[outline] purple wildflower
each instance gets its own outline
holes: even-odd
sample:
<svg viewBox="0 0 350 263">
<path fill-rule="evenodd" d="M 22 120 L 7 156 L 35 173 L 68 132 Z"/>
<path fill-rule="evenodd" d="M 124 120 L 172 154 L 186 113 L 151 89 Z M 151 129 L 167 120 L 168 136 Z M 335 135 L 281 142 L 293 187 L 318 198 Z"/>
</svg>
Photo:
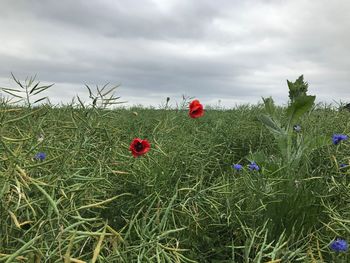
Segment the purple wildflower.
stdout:
<svg viewBox="0 0 350 263">
<path fill-rule="evenodd" d="M 332 241 L 331 245 L 330 243 L 330 248 L 336 252 L 344 252 L 348 250 L 348 245 L 347 241 L 343 239 L 337 238 L 336 240 Z"/>
<path fill-rule="evenodd" d="M 243 168 L 243 166 L 239 164 L 236 164 L 232 165 L 233 169 L 237 171 L 241 171 Z"/>
<path fill-rule="evenodd" d="M 332 137 L 332 141 L 334 145 L 340 144 L 338 143 L 344 140 L 347 140 L 348 138 L 348 136 L 343 134 L 334 134 Z"/>
<path fill-rule="evenodd" d="M 45 160 L 46 156 L 47 155 L 43 152 L 40 152 L 35 155 L 34 159 L 42 161 Z"/>
<path fill-rule="evenodd" d="M 252 163 L 248 165 L 249 170 L 254 171 L 259 171 L 260 169 L 260 167 L 254 162 L 250 162 Z"/>
</svg>

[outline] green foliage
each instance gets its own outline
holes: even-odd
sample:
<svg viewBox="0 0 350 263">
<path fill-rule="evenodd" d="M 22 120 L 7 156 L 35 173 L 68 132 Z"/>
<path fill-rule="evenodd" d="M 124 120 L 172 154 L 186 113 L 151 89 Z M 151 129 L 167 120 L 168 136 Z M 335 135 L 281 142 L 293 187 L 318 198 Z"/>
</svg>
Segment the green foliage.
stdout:
<svg viewBox="0 0 350 263">
<path fill-rule="evenodd" d="M 262 197 L 266 204 L 263 220 L 269 220 L 269 227 L 273 232 L 272 236 L 277 236 L 285 232 L 290 235 L 294 232 L 308 233 L 312 227 L 320 223 L 326 216 L 322 209 L 319 197 L 322 193 L 325 183 L 319 181 L 320 177 L 310 174 L 312 164 L 311 159 L 312 154 L 328 144 L 329 139 L 324 134 L 320 134 L 315 129 L 311 132 L 305 133 L 303 125 L 301 131 L 292 129 L 294 125 L 303 123 L 303 117 L 314 107 L 315 96 L 306 96 L 307 86 L 303 81 L 303 75 L 294 83 L 288 82 L 291 102 L 285 111 L 285 115 L 277 114 L 272 99 L 264 99 L 265 110 L 266 114 L 260 114 L 259 119 L 274 137 L 277 145 L 278 153 L 273 159 L 273 165 L 270 165 L 268 156 L 262 152 L 258 152 L 252 153 L 248 159 L 258 161 L 265 168 L 264 175 L 268 177 L 273 177 L 277 181 L 269 188 L 265 189 L 261 189 L 266 195 Z M 261 184 L 255 187 L 261 188 Z"/>
<path fill-rule="evenodd" d="M 279 137 L 284 135 L 286 131 L 281 127 L 279 123 L 277 123 L 277 120 L 272 119 L 272 117 L 268 115 L 264 114 L 262 114 L 258 116 L 258 118 L 271 132 L 272 133 L 278 138 Z"/>
<path fill-rule="evenodd" d="M 275 107 L 274 102 L 272 98 L 273 97 L 268 97 L 270 98 L 262 98 L 263 100 L 266 113 L 270 115 L 271 116 L 275 117 L 276 109 L 276 105 Z"/>
<path fill-rule="evenodd" d="M 303 115 L 310 111 L 314 105 L 315 97 L 306 95 L 306 89 L 304 93 L 298 95 L 291 98 L 292 101 L 286 109 L 285 124 L 282 126 L 283 118 L 282 114 L 279 117 L 276 113 L 276 106 L 275 106 L 272 98 L 263 98 L 266 114 L 260 114 L 258 118 L 270 131 L 273 135 L 277 143 L 282 161 L 283 165 L 289 168 L 292 166 L 297 167 L 301 158 L 306 157 L 302 155 L 306 149 L 305 145 L 315 145 L 313 141 L 317 140 L 318 136 L 314 137 L 309 137 L 309 136 L 302 138 L 302 134 L 295 136 L 295 132 L 293 130 L 293 126 L 299 123 Z M 289 88 L 298 86 L 297 84 L 303 83 L 303 75 L 294 83 L 288 82 Z M 321 144 L 316 146 L 322 146 Z M 311 151 L 315 149 L 314 147 Z"/>
<path fill-rule="evenodd" d="M 35 82 L 36 76 L 32 77 L 27 77 L 24 82 L 22 82 L 18 79 L 15 77 L 13 73 L 11 73 L 11 75 L 13 79 L 18 86 L 18 88 L 0 88 L 0 90 L 10 96 L 15 100 L 10 102 L 14 104 L 19 104 L 23 103 L 28 107 L 33 107 L 31 106 L 48 98 L 46 96 L 42 97 L 38 97 L 36 96 L 40 94 L 53 86 L 55 84 L 45 85 L 40 85 L 39 81 Z"/>
<path fill-rule="evenodd" d="M 349 163 L 349 144 L 331 145 L 330 138 L 335 131 L 349 133 L 348 112 L 340 112 L 319 106 L 309 112 L 311 99 L 306 98 L 302 103 L 296 100 L 293 110 L 275 106 L 272 99 L 265 99 L 265 107 L 244 105 L 230 110 L 207 110 L 204 118 L 192 120 L 188 116 L 187 111 L 166 109 L 156 110 L 139 108 L 110 110 L 72 105 L 55 109 L 47 105 L 34 108 L 14 107 L 4 102 L 0 105 L 0 261 L 55 262 L 177 262 L 337 262 L 349 262 L 348 253 L 337 254 L 329 250 L 329 243 L 338 236 L 350 240 L 350 199 L 349 168 L 340 168 L 338 163 Z M 133 158 L 127 148 L 134 137 L 147 138 L 151 143 L 151 151 L 141 158 Z M 248 164 L 247 160 L 257 162 L 262 170 L 252 172 L 245 168 L 240 172 L 235 172 L 230 165 L 235 163 Z M 43 161 L 32 160 L 36 152 L 46 152 L 47 158 Z M 294 132 L 291 125 L 295 119 L 302 127 L 302 133 Z"/>
<path fill-rule="evenodd" d="M 291 128 L 293 124 L 296 124 L 303 115 L 309 111 L 313 107 L 316 96 L 308 96 L 304 95 L 306 96 L 300 96 L 294 99 L 294 100 L 289 106 L 287 109 L 287 116 L 288 120 L 287 129 Z"/>
<path fill-rule="evenodd" d="M 126 102 L 117 101 L 120 99 L 120 96 L 116 96 L 115 91 L 119 86 L 113 86 L 109 88 L 107 88 L 109 84 L 110 83 L 106 83 L 101 89 L 98 85 L 96 85 L 95 94 L 92 90 L 88 85 L 84 85 L 88 90 L 89 94 L 89 98 L 92 100 L 91 105 L 94 108 L 105 109 L 110 106 L 113 106 L 121 104 Z M 85 108 L 85 106 L 83 102 L 79 96 L 77 96 L 78 101 L 83 108 Z"/>
<path fill-rule="evenodd" d="M 308 88 L 308 83 L 306 82 L 304 82 L 304 78 L 302 74 L 295 82 L 290 82 L 288 79 L 287 82 L 289 90 L 289 96 L 290 100 L 292 103 L 298 98 L 304 96 L 306 96 Z"/>
</svg>

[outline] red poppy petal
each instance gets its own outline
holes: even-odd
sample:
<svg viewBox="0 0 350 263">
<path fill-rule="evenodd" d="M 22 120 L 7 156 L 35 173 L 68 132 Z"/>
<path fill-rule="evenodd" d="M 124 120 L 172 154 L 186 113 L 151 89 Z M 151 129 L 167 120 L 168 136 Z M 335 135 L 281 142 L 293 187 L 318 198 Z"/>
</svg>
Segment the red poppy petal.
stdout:
<svg viewBox="0 0 350 263">
<path fill-rule="evenodd" d="M 198 105 L 201 105 L 199 101 L 200 100 L 194 100 L 190 103 L 189 107 L 191 108 Z"/>
<path fill-rule="evenodd" d="M 189 114 L 191 118 L 196 118 L 200 117 L 204 115 L 204 111 L 202 106 L 197 106 L 199 107 L 195 107 L 191 110 L 190 110 Z"/>
<path fill-rule="evenodd" d="M 150 148 L 150 144 L 147 140 L 143 140 L 139 138 L 135 138 L 131 143 L 129 149 L 134 157 L 137 157 L 142 155 L 148 152 Z M 140 143 L 141 145 L 143 147 L 140 147 Z"/>
</svg>

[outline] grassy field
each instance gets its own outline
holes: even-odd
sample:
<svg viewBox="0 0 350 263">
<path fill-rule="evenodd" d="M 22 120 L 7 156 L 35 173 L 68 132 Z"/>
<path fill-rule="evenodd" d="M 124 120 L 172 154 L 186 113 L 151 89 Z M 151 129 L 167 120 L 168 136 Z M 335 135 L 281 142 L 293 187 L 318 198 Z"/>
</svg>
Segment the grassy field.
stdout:
<svg viewBox="0 0 350 263">
<path fill-rule="evenodd" d="M 93 91 L 87 86 L 92 103 L 88 106 L 77 97 L 78 103 L 54 108 L 50 103 L 34 106 L 47 97 L 34 98 L 50 87 L 35 84 L 35 78 L 28 78 L 22 83 L 12 75 L 19 88 L 0 88 L 23 106 L 15 106 L 2 98 L 0 105 L 0 262 L 204 262 L 350 262 L 347 251 L 350 232 L 350 162 L 348 136 L 350 130 L 349 111 L 314 104 L 315 96 L 306 95 L 308 86 L 301 75 L 295 82 L 287 81 L 290 99 L 286 107 L 277 107 L 271 98 L 264 98 L 262 104 L 240 106 L 230 110 L 206 107 L 204 114 L 200 102 L 184 100 L 177 108 L 170 109 L 167 102 L 161 110 L 139 108 L 107 110 L 107 106 L 120 100 L 113 94 L 116 87 L 106 90 L 106 85 Z"/>
<path fill-rule="evenodd" d="M 131 109 L 107 110 L 67 106 L 60 108 L 44 106 L 32 108 L 12 107 L 4 103 L 0 107 L 1 135 L 0 154 L 0 262 L 274 262 L 350 262 L 350 256 L 346 253 L 332 251 L 328 245 L 338 237 L 350 240 L 350 174 L 347 167 L 340 168 L 340 164 L 350 164 L 349 143 L 344 141 L 336 145 L 332 144 L 332 134 L 337 133 L 350 134 L 350 113 L 317 106 L 300 120 L 301 131 L 290 134 L 290 140 L 303 143 L 304 138 L 324 138 L 323 144 L 309 145 L 296 166 L 285 165 L 275 138 L 257 117 L 265 111 L 263 105 L 241 106 L 231 110 L 206 110 L 205 115 L 197 119 L 189 118 L 187 110 L 160 110 L 136 108 Z M 130 142 L 136 137 L 147 139 L 151 145 L 151 151 L 135 159 L 129 151 Z M 250 171 L 247 166 L 252 160 L 259 165 L 260 171 Z M 275 113 L 284 121 L 286 114 L 285 108 L 278 108 Z M 236 171 L 231 165 L 241 163 L 243 171 Z M 34 158 L 39 151 L 46 154 L 45 158 Z"/>
</svg>

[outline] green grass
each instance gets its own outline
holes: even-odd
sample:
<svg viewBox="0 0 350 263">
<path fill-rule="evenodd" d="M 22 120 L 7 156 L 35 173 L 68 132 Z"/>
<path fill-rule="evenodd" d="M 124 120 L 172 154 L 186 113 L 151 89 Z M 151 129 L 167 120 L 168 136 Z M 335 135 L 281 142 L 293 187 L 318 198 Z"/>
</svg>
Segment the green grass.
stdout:
<svg viewBox="0 0 350 263">
<path fill-rule="evenodd" d="M 221 262 L 350 262 L 348 253 L 334 253 L 329 248 L 329 243 L 338 235 L 350 241 L 350 170 L 338 168 L 339 163 L 349 163 L 349 141 L 334 147 L 331 142 L 332 133 L 350 133 L 350 112 L 337 111 L 327 107 L 315 109 L 301 120 L 302 136 L 326 136 L 330 143 L 311 152 L 303 158 L 298 169 L 289 170 L 278 161 L 279 152 L 274 138 L 256 117 L 263 112 L 263 105 L 243 106 L 230 110 L 207 110 L 203 118 L 190 119 L 186 110 L 156 110 L 139 108 L 112 110 L 85 109 L 71 106 L 56 108 L 41 106 L 33 109 L 10 106 L 4 103 L 0 107 L 0 199 L 0 262 Z M 139 158 L 133 158 L 128 148 L 134 137 L 149 139 L 152 151 Z M 252 158 L 263 168 L 260 172 L 250 172 L 247 168 L 238 174 L 230 166 L 235 163 L 248 164 Z M 48 157 L 43 161 L 34 161 L 33 156 L 38 152 L 45 152 Z M 278 114 L 284 117 L 285 109 L 278 108 Z M 41 133 L 45 136 L 43 141 L 37 141 Z"/>
</svg>

